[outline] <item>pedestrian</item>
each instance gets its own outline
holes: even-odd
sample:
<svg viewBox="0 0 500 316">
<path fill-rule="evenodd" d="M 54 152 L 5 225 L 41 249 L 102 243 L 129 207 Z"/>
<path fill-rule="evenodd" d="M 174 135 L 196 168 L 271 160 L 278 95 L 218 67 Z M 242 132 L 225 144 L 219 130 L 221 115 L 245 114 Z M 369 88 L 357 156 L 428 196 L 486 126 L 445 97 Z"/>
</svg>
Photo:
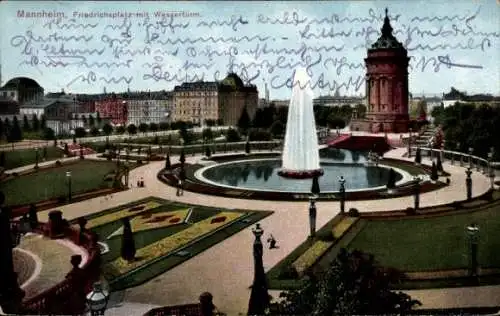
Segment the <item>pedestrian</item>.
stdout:
<svg viewBox="0 0 500 316">
<path fill-rule="evenodd" d="M 142 176 L 140 181 L 141 187 L 142 187 L 146 186 L 144 184 L 144 180 Z"/>
<path fill-rule="evenodd" d="M 269 249 L 276 249 L 279 247 L 277 246 L 276 245 L 277 241 L 276 240 L 272 234 L 271 234 L 267 241 L 270 243 Z"/>
<path fill-rule="evenodd" d="M 181 179 L 178 179 L 177 187 L 176 196 L 180 196 L 182 182 Z"/>
</svg>

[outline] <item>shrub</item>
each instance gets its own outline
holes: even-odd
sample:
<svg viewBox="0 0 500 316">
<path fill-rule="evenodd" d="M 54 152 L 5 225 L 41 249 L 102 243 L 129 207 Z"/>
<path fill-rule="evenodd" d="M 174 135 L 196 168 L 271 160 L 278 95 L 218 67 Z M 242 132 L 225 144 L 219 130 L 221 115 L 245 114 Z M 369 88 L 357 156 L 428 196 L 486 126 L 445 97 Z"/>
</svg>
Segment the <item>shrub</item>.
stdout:
<svg viewBox="0 0 500 316">
<path fill-rule="evenodd" d="M 359 210 L 355 208 L 350 208 L 348 212 L 348 216 L 353 217 L 359 217 Z"/>
<path fill-rule="evenodd" d="M 142 165 L 143 161 L 142 163 L 142 160 L 138 159 L 140 160 L 137 160 L 137 164 L 139 165 Z"/>
<path fill-rule="evenodd" d="M 211 151 L 209 146 L 206 146 L 205 154 L 207 158 L 210 158 L 211 156 Z"/>
<path fill-rule="evenodd" d="M 279 278 L 282 279 L 298 279 L 299 277 L 299 276 L 296 270 L 293 266 L 289 265 L 279 274 Z"/>
</svg>

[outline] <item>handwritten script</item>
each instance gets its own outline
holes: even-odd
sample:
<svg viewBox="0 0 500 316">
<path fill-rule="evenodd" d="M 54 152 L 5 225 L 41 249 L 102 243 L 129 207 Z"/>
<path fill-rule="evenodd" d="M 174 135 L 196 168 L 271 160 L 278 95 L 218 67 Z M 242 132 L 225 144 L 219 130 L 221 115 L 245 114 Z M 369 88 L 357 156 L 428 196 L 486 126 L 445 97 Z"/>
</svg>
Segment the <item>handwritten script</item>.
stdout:
<svg viewBox="0 0 500 316">
<path fill-rule="evenodd" d="M 149 14 L 141 18 L 105 19 L 76 19 L 62 17 L 46 20 L 35 28 L 16 29 L 16 33 L 10 35 L 9 44 L 19 58 L 19 67 L 34 69 L 42 74 L 54 72 L 63 74 L 66 81 L 59 84 L 63 87 L 73 88 L 88 85 L 115 85 L 122 88 L 127 85 L 138 85 L 143 81 L 149 85 L 157 83 L 166 86 L 184 82 L 222 80 L 228 72 L 236 72 L 246 84 L 259 84 L 265 81 L 274 89 L 291 88 L 293 70 L 298 66 L 304 66 L 311 77 L 310 85 L 314 89 L 355 93 L 362 91 L 365 80 L 365 67 L 363 59 L 367 51 L 379 36 L 384 17 L 380 10 L 371 9 L 356 16 L 341 16 L 334 13 L 320 17 L 311 18 L 298 12 L 285 12 L 279 16 L 261 14 L 251 17 L 236 15 L 214 20 L 200 16 L 186 18 L 169 15 Z M 458 68 L 477 70 L 483 68 L 479 59 L 473 64 L 456 60 L 455 54 L 473 51 L 486 55 L 498 50 L 499 32 L 487 32 L 475 26 L 482 10 L 479 6 L 475 11 L 451 16 L 411 16 L 411 12 L 390 15 L 394 35 L 406 47 L 411 58 L 409 73 L 436 73 Z"/>
</svg>

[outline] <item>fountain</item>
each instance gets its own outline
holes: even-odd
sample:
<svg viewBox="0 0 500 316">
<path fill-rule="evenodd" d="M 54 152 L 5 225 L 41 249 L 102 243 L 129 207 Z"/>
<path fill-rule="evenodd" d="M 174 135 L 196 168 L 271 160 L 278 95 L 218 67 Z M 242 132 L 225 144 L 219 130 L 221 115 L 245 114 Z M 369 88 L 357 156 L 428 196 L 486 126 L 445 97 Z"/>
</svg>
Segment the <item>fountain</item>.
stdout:
<svg viewBox="0 0 500 316">
<path fill-rule="evenodd" d="M 313 93 L 310 84 L 310 78 L 305 68 L 300 67 L 295 70 L 293 84 L 292 95 L 289 106 L 284 146 L 282 157 L 282 167 L 278 174 L 282 177 L 300 179 L 310 178 L 323 175 L 323 171 L 320 167 L 320 162 L 317 133 L 313 109 Z"/>
</svg>

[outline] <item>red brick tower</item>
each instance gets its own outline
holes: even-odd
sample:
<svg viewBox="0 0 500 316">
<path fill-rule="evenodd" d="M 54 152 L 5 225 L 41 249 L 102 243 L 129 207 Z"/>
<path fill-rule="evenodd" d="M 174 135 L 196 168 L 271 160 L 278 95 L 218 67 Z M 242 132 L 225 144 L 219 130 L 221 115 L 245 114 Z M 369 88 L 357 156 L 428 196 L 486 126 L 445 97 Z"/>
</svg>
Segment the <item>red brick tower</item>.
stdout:
<svg viewBox="0 0 500 316">
<path fill-rule="evenodd" d="M 365 83 L 366 89 L 367 106 L 366 121 L 361 124 L 360 129 L 372 132 L 391 132 L 400 133 L 407 132 L 409 127 L 408 88 L 408 66 L 410 58 L 408 56 L 407 51 L 400 42 L 396 39 L 392 33 L 392 29 L 388 15 L 387 8 L 383 26 L 381 30 L 381 35 L 368 51 L 368 56 L 365 60 L 367 70 Z"/>
</svg>

